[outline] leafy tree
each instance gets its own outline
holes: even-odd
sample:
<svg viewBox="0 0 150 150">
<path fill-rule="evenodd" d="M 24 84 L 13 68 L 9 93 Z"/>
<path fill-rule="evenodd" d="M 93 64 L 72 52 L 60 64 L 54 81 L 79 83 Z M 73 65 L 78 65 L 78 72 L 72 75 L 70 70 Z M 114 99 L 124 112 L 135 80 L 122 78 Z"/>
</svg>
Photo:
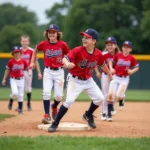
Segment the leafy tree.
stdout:
<svg viewBox="0 0 150 150">
<path fill-rule="evenodd" d="M 16 6 L 12 5 L 14 4 L 9 3 L 5 3 L 5 4 L 0 5 L 0 19 L 1 17 L 0 26 L 0 31 L 5 25 L 9 24 L 10 25 L 16 25 L 18 23 L 24 23 L 28 22 L 33 24 L 37 24 L 37 17 L 35 13 L 31 12 L 28 11 L 26 7 Z"/>
</svg>

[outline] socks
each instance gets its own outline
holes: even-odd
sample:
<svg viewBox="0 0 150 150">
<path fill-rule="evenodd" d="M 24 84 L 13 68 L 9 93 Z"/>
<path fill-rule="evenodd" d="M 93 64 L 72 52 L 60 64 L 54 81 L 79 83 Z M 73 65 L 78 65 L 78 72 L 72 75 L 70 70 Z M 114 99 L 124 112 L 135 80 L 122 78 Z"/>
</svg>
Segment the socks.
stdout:
<svg viewBox="0 0 150 150">
<path fill-rule="evenodd" d="M 56 101 L 54 98 L 53 108 L 57 108 L 57 107 L 60 102 L 61 101 Z"/>
<path fill-rule="evenodd" d="M 122 100 L 119 100 L 119 106 L 124 106 L 123 102 L 123 98 Z"/>
<path fill-rule="evenodd" d="M 49 110 L 50 108 L 50 100 L 43 100 L 43 102 L 45 114 L 50 114 Z"/>
<path fill-rule="evenodd" d="M 9 100 L 11 104 L 13 103 L 13 99 L 11 97 L 10 100 Z"/>
<path fill-rule="evenodd" d="M 94 101 L 92 101 L 88 111 L 87 112 L 87 116 L 91 116 L 93 113 L 99 106 L 96 105 L 92 102 Z"/>
<path fill-rule="evenodd" d="M 68 110 L 68 108 L 67 108 L 62 105 L 61 106 L 58 113 L 56 118 L 54 122 L 56 122 L 58 125 L 59 123 L 62 118 L 66 113 Z"/>
<path fill-rule="evenodd" d="M 23 110 L 23 102 L 18 102 L 18 110 L 21 111 Z"/>
<path fill-rule="evenodd" d="M 108 102 L 108 117 L 111 117 L 112 116 L 111 113 L 113 107 L 113 103 L 112 102 Z"/>
<path fill-rule="evenodd" d="M 31 93 L 27 93 L 27 105 L 30 105 L 31 97 Z"/>
</svg>

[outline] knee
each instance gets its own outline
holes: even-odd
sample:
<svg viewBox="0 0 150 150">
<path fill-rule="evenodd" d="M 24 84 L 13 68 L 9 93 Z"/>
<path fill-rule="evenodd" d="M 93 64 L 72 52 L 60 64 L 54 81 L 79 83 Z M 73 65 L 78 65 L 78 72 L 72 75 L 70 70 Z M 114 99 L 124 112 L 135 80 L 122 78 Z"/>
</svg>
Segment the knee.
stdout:
<svg viewBox="0 0 150 150">
<path fill-rule="evenodd" d="M 15 93 L 12 93 L 12 98 L 15 99 L 18 97 L 18 93 L 17 92 L 13 92 Z"/>
<path fill-rule="evenodd" d="M 25 89 L 26 93 L 31 93 L 32 89 L 31 87 L 28 87 Z"/>
<path fill-rule="evenodd" d="M 66 100 L 63 104 L 66 108 L 70 108 L 74 102 L 73 99 L 71 102 L 70 100 L 68 101 Z"/>
<path fill-rule="evenodd" d="M 103 96 L 100 97 L 94 100 L 93 101 L 94 104 L 100 106 L 103 101 L 105 101 L 105 97 Z"/>
<path fill-rule="evenodd" d="M 114 100 L 114 96 L 111 92 L 109 95 L 108 93 L 108 101 L 113 101 Z"/>
<path fill-rule="evenodd" d="M 50 92 L 48 91 L 44 91 L 42 95 L 43 95 L 43 99 L 46 100 L 50 99 Z"/>
<path fill-rule="evenodd" d="M 56 96 L 55 99 L 57 101 L 61 101 L 62 100 L 62 96 Z"/>
<path fill-rule="evenodd" d="M 121 96 L 117 96 L 116 99 L 118 101 L 122 100 L 124 98 Z"/>
</svg>

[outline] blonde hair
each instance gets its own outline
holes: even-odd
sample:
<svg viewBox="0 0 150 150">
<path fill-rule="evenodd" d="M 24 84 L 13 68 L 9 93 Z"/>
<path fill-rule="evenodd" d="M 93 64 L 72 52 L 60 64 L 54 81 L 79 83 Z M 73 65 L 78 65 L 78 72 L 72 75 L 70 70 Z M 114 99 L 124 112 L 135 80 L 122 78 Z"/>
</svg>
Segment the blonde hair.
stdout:
<svg viewBox="0 0 150 150">
<path fill-rule="evenodd" d="M 24 38 L 30 40 L 30 37 L 27 35 L 22 35 L 20 39 L 21 40 Z"/>
<path fill-rule="evenodd" d="M 57 40 L 60 40 L 62 37 L 62 32 L 57 32 Z M 43 34 L 44 37 L 49 41 L 48 35 L 48 31 L 44 31 Z"/>
</svg>

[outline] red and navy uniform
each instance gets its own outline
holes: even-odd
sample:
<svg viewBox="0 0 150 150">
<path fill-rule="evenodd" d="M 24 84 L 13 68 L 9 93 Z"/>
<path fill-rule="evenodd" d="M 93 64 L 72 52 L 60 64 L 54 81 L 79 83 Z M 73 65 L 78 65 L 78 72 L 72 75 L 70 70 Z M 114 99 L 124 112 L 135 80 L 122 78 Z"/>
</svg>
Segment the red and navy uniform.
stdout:
<svg viewBox="0 0 150 150">
<path fill-rule="evenodd" d="M 115 63 L 115 68 L 114 68 L 116 71 L 115 75 L 116 74 L 118 76 L 128 76 L 127 70 L 130 69 L 134 68 L 139 66 L 138 62 L 136 61 L 134 57 L 130 54 L 126 56 L 123 55 L 123 53 L 116 53 L 118 54 L 114 55 L 113 60 Z"/>
<path fill-rule="evenodd" d="M 44 65 L 48 67 L 56 68 L 61 67 L 63 66 L 62 61 L 62 60 L 64 56 L 65 55 L 70 51 L 69 47 L 67 45 L 64 41 L 60 40 L 57 41 L 57 43 L 50 43 L 50 42 L 46 40 L 47 41 L 43 41 L 39 43 L 36 47 L 36 50 L 39 51 L 43 51 L 44 53 Z"/>
<path fill-rule="evenodd" d="M 97 65 L 102 66 L 105 64 L 104 60 L 104 56 L 103 56 L 101 51 L 99 49 L 95 48 L 94 52 L 91 54 L 88 53 L 85 47 L 81 46 L 75 48 L 69 53 L 68 53 L 66 57 L 68 60 L 76 65 L 75 67 L 69 70 L 70 73 L 75 76 L 79 76 L 78 77 L 87 79 L 91 77 L 93 74 L 94 70 Z"/>
<path fill-rule="evenodd" d="M 26 70 L 28 66 L 26 61 L 23 59 L 19 59 L 21 60 L 17 61 L 13 58 L 9 60 L 7 65 L 6 68 L 10 70 L 10 77 L 13 78 L 19 78 L 24 76 L 24 70 Z"/>
</svg>

